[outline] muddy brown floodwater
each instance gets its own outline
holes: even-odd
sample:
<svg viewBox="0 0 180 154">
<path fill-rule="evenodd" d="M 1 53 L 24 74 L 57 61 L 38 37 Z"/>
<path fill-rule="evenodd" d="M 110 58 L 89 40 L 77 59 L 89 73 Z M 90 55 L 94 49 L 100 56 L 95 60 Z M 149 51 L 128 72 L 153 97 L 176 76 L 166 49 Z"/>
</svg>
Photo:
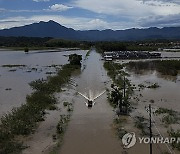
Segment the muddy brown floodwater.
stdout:
<svg viewBox="0 0 180 154">
<path fill-rule="evenodd" d="M 69 124 L 67 131 L 64 137 L 64 142 L 60 151 L 60 153 L 65 154 L 110 154 L 110 153 L 114 154 L 118 154 L 122 152 L 121 144 L 115 136 L 111 126 L 113 119 L 114 114 L 111 108 L 107 102 L 106 93 L 97 99 L 95 105 L 89 110 L 85 104 L 86 100 L 81 96 L 75 97 L 75 106 L 73 114 L 72 119 Z M 89 89 L 93 97 L 105 90 L 105 86 L 104 82 L 108 80 L 106 73 L 103 67 L 103 63 L 101 61 L 101 56 L 93 50 L 92 50 L 89 57 L 86 61 L 86 67 L 79 77 L 77 81 L 78 86 L 77 89 L 80 92 L 84 94 L 89 95 Z"/>
<path fill-rule="evenodd" d="M 134 72 L 129 71 L 128 73 L 130 74 L 129 80 L 130 80 L 132 84 L 136 85 L 137 88 L 139 84 L 141 84 L 147 86 L 156 83 L 161 87 L 155 89 L 151 88 L 145 88 L 140 90 L 136 89 L 135 92 L 134 96 L 138 96 L 136 97 L 140 100 L 134 100 L 134 106 L 136 109 L 132 111 L 131 115 L 132 117 L 141 116 L 146 118 L 147 119 L 150 117 L 145 109 L 146 106 L 147 108 L 150 103 L 152 99 L 154 103 L 151 103 L 153 112 L 157 109 L 161 107 L 162 108 L 171 109 L 178 112 L 180 111 L 180 102 L 179 104 L 180 98 L 179 92 L 180 90 L 180 74 L 176 77 L 162 75 L 156 71 L 145 70 L 142 74 L 137 74 Z M 163 137 L 169 137 L 167 131 L 171 129 L 172 128 L 176 130 L 180 128 L 180 124 L 177 122 L 176 124 L 170 125 L 166 125 L 162 124 L 162 120 L 160 116 L 157 114 L 153 113 L 153 118 L 152 131 L 154 135 L 158 135 L 160 132 Z M 166 152 L 175 154 L 179 154 L 180 152 L 172 148 L 170 144 L 153 144 L 153 149 L 155 154 L 161 154 Z M 148 153 L 148 145 L 140 145 L 142 148 L 147 150 Z M 133 148 L 137 149 L 138 143 L 136 146 L 129 150 L 130 153 Z M 133 152 L 136 153 L 136 150 Z"/>
<path fill-rule="evenodd" d="M 54 67 L 50 67 L 48 66 L 55 65 L 60 65 L 60 66 L 68 63 L 68 55 L 75 53 L 82 55 L 84 60 L 85 54 L 86 56 L 86 51 L 81 50 L 67 51 L 58 52 L 54 52 L 47 50 L 42 50 L 30 51 L 29 54 L 26 54 L 22 51 L 17 51 L 1 50 L 0 53 L 0 117 L 4 114 L 11 110 L 14 107 L 18 107 L 22 104 L 26 102 L 26 95 L 31 93 L 32 91 L 29 85 L 27 84 L 32 81 L 43 78 L 47 79 L 46 78 L 49 74 L 46 73 L 49 72 L 56 72 L 56 69 Z M 3 67 L 3 65 L 23 65 L 25 66 L 15 67 Z"/>
</svg>

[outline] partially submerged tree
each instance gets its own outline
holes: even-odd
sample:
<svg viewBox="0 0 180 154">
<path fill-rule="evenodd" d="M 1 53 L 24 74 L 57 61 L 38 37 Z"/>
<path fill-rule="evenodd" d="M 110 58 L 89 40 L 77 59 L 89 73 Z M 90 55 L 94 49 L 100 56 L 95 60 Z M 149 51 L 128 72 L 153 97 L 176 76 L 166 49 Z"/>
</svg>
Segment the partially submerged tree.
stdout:
<svg viewBox="0 0 180 154">
<path fill-rule="evenodd" d="M 128 96 L 123 97 L 123 94 L 122 89 L 117 86 L 116 87 L 113 83 L 111 86 L 112 90 L 111 93 L 111 97 L 110 101 L 114 104 L 112 105 L 117 107 L 115 108 L 118 108 L 118 113 L 119 111 L 118 115 L 127 115 L 129 111 L 129 107 L 130 105 L 128 100 Z"/>
<path fill-rule="evenodd" d="M 81 67 L 81 63 L 82 57 L 83 56 L 75 54 L 71 54 L 70 56 L 69 54 L 69 60 L 71 65 L 80 65 Z"/>
<path fill-rule="evenodd" d="M 29 52 L 29 48 L 26 47 L 24 50 L 25 53 L 28 53 Z"/>
</svg>

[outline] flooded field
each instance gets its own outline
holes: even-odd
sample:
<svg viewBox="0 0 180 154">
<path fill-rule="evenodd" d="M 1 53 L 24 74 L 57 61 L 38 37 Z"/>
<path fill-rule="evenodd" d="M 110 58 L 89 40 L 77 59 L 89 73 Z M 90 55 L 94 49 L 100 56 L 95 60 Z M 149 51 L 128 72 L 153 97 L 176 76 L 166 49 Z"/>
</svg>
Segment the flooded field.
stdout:
<svg viewBox="0 0 180 154">
<path fill-rule="evenodd" d="M 130 73 L 130 77 L 129 78 L 132 82 L 134 84 L 138 87 L 138 85 L 142 84 L 147 86 L 152 84 L 156 83 L 161 87 L 155 88 L 157 89 L 145 88 L 145 89 L 141 91 L 142 96 L 141 101 L 142 102 L 146 103 L 145 102 L 149 103 L 151 101 L 149 100 L 154 100 L 154 105 L 163 107 L 175 110 L 180 111 L 180 102 L 179 104 L 180 98 L 179 92 L 180 90 L 180 78 L 179 74 L 177 77 L 166 76 L 161 75 L 156 71 L 147 71 L 146 73 L 142 74 L 136 74 L 132 72 L 128 72 Z"/>
<path fill-rule="evenodd" d="M 136 135 L 136 137 L 149 136 L 149 115 L 148 108 L 150 103 L 152 107 L 152 130 L 153 136 L 158 137 L 170 137 L 171 132 L 175 130 L 177 133 L 180 128 L 180 97 L 179 93 L 180 89 L 180 74 L 178 73 L 179 67 L 179 62 L 174 60 L 179 60 L 180 54 L 179 52 L 162 52 L 162 59 L 153 59 L 131 60 L 116 60 L 114 63 L 127 64 L 123 70 L 129 74 L 127 77 L 131 84 L 134 88 L 134 94 L 130 97 L 130 101 L 132 106 L 132 110 L 130 113 L 130 117 L 126 117 L 126 122 L 122 123 L 124 128 L 127 132 L 134 132 Z M 180 153 L 177 149 L 173 149 L 171 144 L 153 144 L 153 153 L 160 154 L 164 153 L 168 153 L 179 154 Z M 137 142 L 135 146 L 127 150 L 128 153 L 149 153 L 149 145 L 145 144 L 138 144 Z M 177 74 L 171 73 L 176 70 L 177 68 Z M 172 60 L 169 63 L 165 60 Z M 177 65 L 173 67 L 173 63 Z M 140 117 L 140 121 L 136 120 Z M 163 75 L 167 73 L 169 75 Z M 162 112 L 159 115 L 159 111 Z M 138 151 L 139 148 L 142 151 Z M 161 60 L 163 61 L 161 64 Z"/>
<path fill-rule="evenodd" d="M 26 101 L 26 95 L 32 93 L 32 91 L 28 83 L 34 80 L 45 78 L 56 73 L 56 69 L 61 68 L 61 66 L 68 63 L 68 55 L 75 53 L 81 55 L 83 59 L 81 72 L 80 69 L 74 73 L 69 84 L 65 85 L 60 93 L 56 93 L 56 99 L 58 97 L 57 110 L 51 111 L 47 110 L 46 112 L 45 121 L 39 123 L 37 130 L 29 136 L 23 138 L 24 143 L 28 148 L 22 151 L 25 154 L 37 154 L 42 153 L 47 154 L 53 151 L 54 147 L 57 148 L 56 153 L 69 154 L 114 154 L 127 153 L 132 154 L 149 153 L 149 145 L 137 143 L 135 146 L 129 149 L 124 149 L 121 142 L 116 135 L 113 123 L 114 117 L 118 118 L 112 108 L 107 101 L 107 94 L 103 92 L 110 87 L 112 80 L 108 77 L 103 65 L 102 57 L 93 48 L 88 57 L 87 55 L 87 51 L 80 50 L 59 52 L 41 51 L 33 51 L 27 54 L 21 51 L 0 51 L 0 116 L 9 111 L 14 107 L 17 107 Z M 154 111 L 160 108 L 172 109 L 176 113 L 180 112 L 180 97 L 179 93 L 180 89 L 180 75 L 174 76 L 161 75 L 157 70 L 145 70 L 141 72 L 137 72 L 126 68 L 125 70 L 129 75 L 128 79 L 135 88 L 131 100 L 133 109 L 129 116 L 126 116 L 126 123 L 123 123 L 123 128 L 129 132 L 135 132 L 139 137 L 141 133 L 140 130 L 135 127 L 135 117 L 141 116 L 148 120 L 148 114 L 146 108 L 150 103 Z M 60 116 L 67 113 L 67 108 L 63 106 L 63 102 L 69 102 L 73 104 L 73 110 L 71 120 L 64 135 L 63 141 L 59 143 L 56 137 L 57 125 Z M 153 114 L 153 122 L 157 127 L 153 126 L 153 134 L 157 136 L 159 130 L 163 136 L 168 137 L 167 130 L 171 128 L 176 130 L 180 128 L 179 122 L 169 125 L 162 124 L 162 115 Z M 166 152 L 171 153 L 180 153 L 177 151 L 172 149 L 170 145 L 153 145 L 153 153 L 157 154 L 161 154 Z M 175 57 L 180 56 L 179 53 L 165 53 L 164 57 L 168 56 Z M 93 102 L 92 108 L 88 108 L 86 98 L 90 98 Z M 156 83 L 159 86 L 155 88 L 146 88 Z M 103 94 L 100 97 L 94 100 L 99 94 Z M 119 61 L 121 63 L 128 62 L 130 61 Z M 62 145 L 57 147 L 58 144 Z"/>
<path fill-rule="evenodd" d="M 35 133 L 23 139 L 24 143 L 28 148 L 22 151 L 24 154 L 28 154 L 32 153 L 36 154 L 43 153 L 49 153 L 57 143 L 52 137 L 56 132 L 56 128 L 60 115 L 66 113 L 66 110 L 61 103 L 67 101 L 73 103 L 74 111 L 69 125 L 64 137 L 64 141 L 62 147 L 58 153 L 66 154 L 67 153 L 108 153 L 121 153 L 122 150 L 121 145 L 112 129 L 113 118 L 115 115 L 111 107 L 107 102 L 107 97 L 105 93 L 95 101 L 95 105 L 90 110 L 86 105 L 86 100 L 76 92 L 80 92 L 88 97 L 94 98 L 106 89 L 105 85 L 109 80 L 103 67 L 103 61 L 101 61 L 101 56 L 93 50 L 88 57 L 85 58 L 87 52 L 85 51 L 50 52 L 42 52 L 36 51 L 26 54 L 20 51 L 15 52 L 9 51 L 0 52 L 2 60 L 0 63 L 1 79 L 0 85 L 1 87 L 1 109 L 0 113 L 1 115 L 9 111 L 14 107 L 18 107 L 23 103 L 25 103 L 26 95 L 31 93 L 32 91 L 27 83 L 40 78 L 45 78 L 50 74 L 46 72 L 54 72 L 63 65 L 67 63 L 68 59 L 67 55 L 75 53 L 83 55 L 83 65 L 81 73 L 76 71 L 71 80 L 72 84 L 65 86 L 63 92 L 57 94 L 59 104 L 57 104 L 58 110 L 52 111 L 48 111 L 44 122 L 41 122 Z"/>
<path fill-rule="evenodd" d="M 128 78 L 131 82 L 136 88 L 134 91 L 135 92 L 132 99 L 133 107 L 136 108 L 132 111 L 131 116 L 134 118 L 138 116 L 147 119 L 149 118 L 149 115 L 147 111 L 148 105 L 150 104 L 152 105 L 153 119 L 153 126 L 152 128 L 154 136 L 162 135 L 164 137 L 168 137 L 168 133 L 171 129 L 178 130 L 180 127 L 178 120 L 175 122 L 171 124 L 171 122 L 164 124 L 163 120 L 164 116 L 156 114 L 156 111 L 160 108 L 171 110 L 176 112 L 176 114 L 177 118 L 180 111 L 180 97 L 179 93 L 180 89 L 180 75 L 174 76 L 162 75 L 158 72 L 154 70 L 147 70 L 141 71 L 141 73 L 138 72 L 138 75 L 135 71 L 126 70 L 129 74 L 130 75 Z M 160 154 L 164 152 L 173 153 L 177 154 L 180 153 L 179 151 L 173 150 L 170 144 L 153 144 L 153 149 L 155 153 Z M 158 87 L 156 88 L 146 88 L 154 84 L 158 85 Z M 145 146 L 145 144 L 143 148 L 147 147 Z M 137 134 L 139 134 L 138 132 L 137 130 Z M 147 130 L 148 132 L 148 127 Z"/>
<path fill-rule="evenodd" d="M 86 51 L 79 50 L 71 51 L 60 52 L 40 51 L 32 51 L 27 54 L 26 54 L 22 51 L 12 51 L 4 50 L 6 51 L 1 50 L 0 53 L 0 116 L 1 116 L 8 111 L 10 111 L 13 107 L 17 107 L 24 103 L 25 103 L 26 95 L 31 93 L 32 91 L 29 85 L 27 84 L 34 80 L 40 79 L 47 77 L 48 75 L 52 75 L 56 72 L 56 68 L 60 68 L 64 64 L 68 63 L 68 59 L 67 55 L 69 55 L 73 53 L 82 54 L 84 59 L 86 52 Z"/>
</svg>

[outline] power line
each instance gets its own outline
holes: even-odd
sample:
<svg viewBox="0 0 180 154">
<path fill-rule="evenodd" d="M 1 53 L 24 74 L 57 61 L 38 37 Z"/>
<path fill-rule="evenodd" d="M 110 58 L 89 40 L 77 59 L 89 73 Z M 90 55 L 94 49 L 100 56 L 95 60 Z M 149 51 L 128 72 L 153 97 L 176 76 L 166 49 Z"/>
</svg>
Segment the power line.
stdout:
<svg viewBox="0 0 180 154">
<path fill-rule="evenodd" d="M 163 152 L 158 144 L 155 144 L 157 150 L 161 153 L 163 153 Z"/>
<path fill-rule="evenodd" d="M 151 117 L 153 120 L 154 121 L 153 124 L 154 125 L 156 130 L 160 136 L 161 137 L 163 138 L 162 134 L 160 132 L 155 123 L 156 122 L 154 116 L 152 115 Z M 171 154 L 175 154 L 170 148 L 168 144 L 166 142 L 165 144 L 167 148 Z M 150 112 L 148 110 L 145 111 Z"/>
<path fill-rule="evenodd" d="M 152 116 L 151 111 L 151 104 L 149 104 L 149 120 L 150 124 L 149 128 L 150 132 L 150 154 L 152 154 L 152 126 L 151 117 L 152 117 L 151 114 Z"/>
<path fill-rule="evenodd" d="M 160 136 L 161 137 L 163 138 L 162 134 L 160 132 L 155 123 L 155 120 L 153 116 L 152 116 L 154 123 L 153 123 L 155 127 L 155 128 Z M 171 154 L 175 154 L 170 148 L 168 144 L 166 142 L 165 144 L 167 148 Z"/>
<path fill-rule="evenodd" d="M 151 113 L 151 103 L 149 106 L 149 111 L 147 110 L 145 111 L 149 112 L 150 122 L 150 154 L 152 154 L 152 144 L 151 140 L 152 136 L 152 124 L 151 119 L 152 117 L 154 122 L 153 123 L 155 127 L 155 128 L 160 136 L 161 137 L 163 138 L 162 134 L 160 132 L 155 123 L 155 120 L 152 114 Z M 168 144 L 166 142 L 165 144 L 167 148 L 171 154 L 175 154 L 170 148 Z M 111 64 L 114 68 L 116 71 L 117 71 L 115 67 Z"/>
</svg>

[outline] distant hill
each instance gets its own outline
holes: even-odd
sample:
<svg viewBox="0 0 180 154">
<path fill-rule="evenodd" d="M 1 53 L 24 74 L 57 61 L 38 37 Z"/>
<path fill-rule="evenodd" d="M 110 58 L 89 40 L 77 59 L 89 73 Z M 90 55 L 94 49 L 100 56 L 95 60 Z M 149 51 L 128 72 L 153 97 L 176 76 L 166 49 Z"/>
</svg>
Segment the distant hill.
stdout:
<svg viewBox="0 0 180 154">
<path fill-rule="evenodd" d="M 51 20 L 47 22 L 45 22 L 41 21 L 41 22 L 19 27 L 15 27 L 13 28 L 0 30 L 0 36 L 12 36 L 19 37 L 17 36 L 34 37 L 50 37 L 57 38 L 74 40 L 95 41 L 128 41 L 137 40 L 158 39 L 180 39 L 180 27 L 174 27 L 156 28 L 156 27 L 145 29 L 138 29 L 132 28 L 134 29 L 121 30 L 117 30 L 115 31 L 110 29 L 106 30 L 99 31 L 99 30 L 78 31 L 77 31 L 73 29 L 65 27 Z"/>
</svg>

